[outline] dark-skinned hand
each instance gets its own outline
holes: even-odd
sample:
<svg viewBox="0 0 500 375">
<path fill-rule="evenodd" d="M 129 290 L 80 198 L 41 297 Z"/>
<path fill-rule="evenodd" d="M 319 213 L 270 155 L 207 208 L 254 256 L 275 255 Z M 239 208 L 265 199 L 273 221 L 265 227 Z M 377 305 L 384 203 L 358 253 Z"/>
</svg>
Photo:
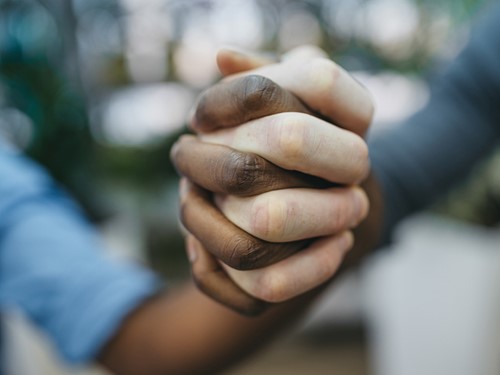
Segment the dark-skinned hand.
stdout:
<svg viewBox="0 0 500 375">
<path fill-rule="evenodd" d="M 201 137 L 188 136 L 182 137 L 172 150 L 172 158 L 179 172 L 185 177 L 181 191 L 181 215 L 183 224 L 190 233 L 187 243 L 194 278 L 200 288 L 213 298 L 234 309 L 249 314 L 260 312 L 266 304 L 262 301 L 277 302 L 291 298 L 323 283 L 334 275 L 353 240 L 350 230 L 358 225 L 368 212 L 368 201 L 363 191 L 355 186 L 366 178 L 369 166 L 367 148 L 361 137 L 368 127 L 373 110 L 370 99 L 362 87 L 333 62 L 296 51 L 281 63 L 263 66 L 261 60 L 225 51 L 219 54 L 218 62 L 222 72 L 231 76 L 205 92 L 200 99 L 192 124 Z M 240 72 L 251 68 L 251 74 Z"/>
</svg>

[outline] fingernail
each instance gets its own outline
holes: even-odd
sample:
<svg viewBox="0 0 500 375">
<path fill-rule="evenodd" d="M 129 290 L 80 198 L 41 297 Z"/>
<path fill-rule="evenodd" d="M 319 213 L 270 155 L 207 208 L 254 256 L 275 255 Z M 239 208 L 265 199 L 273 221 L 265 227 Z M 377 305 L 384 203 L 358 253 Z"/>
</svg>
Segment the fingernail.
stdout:
<svg viewBox="0 0 500 375">
<path fill-rule="evenodd" d="M 197 106 L 195 105 L 191 107 L 186 117 L 186 121 L 188 125 L 189 128 L 193 128 L 195 119 L 196 110 Z"/>
<path fill-rule="evenodd" d="M 170 157 L 173 162 L 180 148 L 182 143 L 188 141 L 186 140 L 191 140 L 195 138 L 195 136 L 188 134 L 184 134 L 183 136 L 182 134 L 172 146 L 170 150 Z"/>
<path fill-rule="evenodd" d="M 183 199 L 187 194 L 189 187 L 186 178 L 181 178 L 179 185 L 179 194 L 181 199 Z"/>
<path fill-rule="evenodd" d="M 196 260 L 198 255 L 197 252 L 197 247 L 195 243 L 195 240 L 189 239 L 188 239 L 186 245 L 186 251 L 188 259 L 191 262 L 189 263 L 194 263 Z"/>
<path fill-rule="evenodd" d="M 229 53 L 239 57 L 247 57 L 251 56 L 247 53 L 235 47 L 229 46 L 231 47 L 222 47 L 219 52 Z"/>
<path fill-rule="evenodd" d="M 202 122 L 203 118 L 200 114 L 200 100 L 198 99 L 196 103 L 192 108 L 189 114 L 188 115 L 188 128 L 195 133 L 198 134 L 203 132 L 203 124 Z"/>
<path fill-rule="evenodd" d="M 179 148 L 179 141 L 176 141 L 171 148 L 170 153 L 170 159 L 173 160 Z"/>
<path fill-rule="evenodd" d="M 368 210 L 368 200 L 364 191 L 360 187 L 355 187 L 354 190 L 353 205 L 354 203 L 354 214 L 355 216 L 353 225 L 357 225 L 366 217 Z"/>
<path fill-rule="evenodd" d="M 352 247 L 354 242 L 354 238 L 352 232 L 348 231 L 342 234 L 338 239 L 338 244 L 339 248 L 345 252 L 348 252 Z"/>
<path fill-rule="evenodd" d="M 233 47 L 224 47 L 219 51 L 232 54 L 233 58 L 246 59 L 250 59 L 254 60 L 260 64 L 264 64 L 276 62 L 278 61 L 276 54 L 268 53 L 261 51 L 257 53 L 253 51 L 244 50 Z"/>
</svg>

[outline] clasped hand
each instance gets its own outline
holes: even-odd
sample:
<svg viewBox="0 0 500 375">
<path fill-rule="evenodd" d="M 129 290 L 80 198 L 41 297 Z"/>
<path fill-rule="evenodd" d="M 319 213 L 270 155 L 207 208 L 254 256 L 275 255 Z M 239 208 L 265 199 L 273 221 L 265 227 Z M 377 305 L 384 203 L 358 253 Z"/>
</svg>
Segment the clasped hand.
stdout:
<svg viewBox="0 0 500 375">
<path fill-rule="evenodd" d="M 198 136 L 183 136 L 172 149 L 172 160 L 183 178 L 181 184 L 181 221 L 188 231 L 187 248 L 194 278 L 199 288 L 213 298 L 242 313 L 255 314 L 263 310 L 267 302 L 279 302 L 287 300 L 323 284 L 336 273 L 346 253 L 353 245 L 352 230 L 367 216 L 369 205 L 365 192 L 358 186 L 369 174 L 369 155 L 363 137 L 372 119 L 373 107 L 369 94 L 347 72 L 325 57 L 322 51 L 312 47 L 302 47 L 284 55 L 281 62 L 269 64 L 263 59 L 226 50 L 219 53 L 217 62 L 225 78 L 201 95 L 191 124 Z"/>
</svg>

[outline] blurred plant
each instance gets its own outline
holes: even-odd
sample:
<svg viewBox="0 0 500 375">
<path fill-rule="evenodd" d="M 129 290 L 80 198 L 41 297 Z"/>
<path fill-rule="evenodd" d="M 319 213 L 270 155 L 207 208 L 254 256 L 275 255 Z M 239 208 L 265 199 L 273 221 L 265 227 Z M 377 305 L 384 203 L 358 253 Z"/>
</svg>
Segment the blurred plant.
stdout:
<svg viewBox="0 0 500 375">
<path fill-rule="evenodd" d="M 422 0 L 292 0 L 258 1 L 196 0 L 187 1 L 147 0 L 66 1 L 50 0 L 0 0 L 0 72 L 8 106 L 14 106 L 31 119 L 35 130 L 27 152 L 50 168 L 55 176 L 64 181 L 84 164 L 88 155 L 95 153 L 96 137 L 101 147 L 112 147 L 103 153 L 107 159 L 115 148 L 125 148 L 109 136 L 103 104 L 112 92 L 130 85 L 157 82 L 179 82 L 193 93 L 185 99 L 191 103 L 198 91 L 218 78 L 212 59 L 218 45 L 232 43 L 245 48 L 264 49 L 280 52 L 302 43 L 319 44 L 349 68 L 419 71 L 431 62 L 430 56 L 443 47 L 443 39 L 471 16 L 485 0 L 436 1 Z M 150 139 L 136 145 L 140 150 L 155 149 L 168 138 L 173 129 L 179 129 L 184 121 L 177 120 L 177 125 L 150 125 L 162 130 Z M 137 128 L 149 128 L 138 123 Z M 117 128 L 126 126 L 113 124 Z"/>
<path fill-rule="evenodd" d="M 77 80 L 70 76 L 65 66 L 70 63 L 65 48 L 65 43 L 61 36 L 66 34 L 60 29 L 61 26 L 46 6 L 32 1 L 1 1 L 0 6 L 0 80 L 4 93 L 4 106 L 14 107 L 30 119 L 30 138 L 25 142 L 26 152 L 48 168 L 55 178 L 64 183 L 86 203 L 85 186 L 88 186 L 89 168 L 89 158 L 92 154 L 92 142 L 88 125 L 85 103 Z M 66 6 L 61 11 L 70 11 Z M 11 127 L 21 126 L 11 123 Z"/>
<path fill-rule="evenodd" d="M 386 70 L 419 75 L 431 66 L 436 58 L 446 59 L 456 53 L 464 39 L 470 21 L 486 0 L 159 0 L 0 0 L 0 131 L 15 140 L 31 156 L 43 164 L 82 201 L 95 218 L 105 212 L 119 212 L 123 207 L 113 199 L 117 190 L 122 189 L 130 199 L 138 201 L 134 213 L 147 224 L 145 241 L 162 254 L 172 235 L 159 229 L 158 222 L 166 222 L 152 209 L 158 204 L 148 204 L 158 199 L 178 179 L 169 161 L 168 150 L 179 134 L 186 131 L 185 118 L 198 93 L 219 78 L 213 57 L 219 46 L 229 44 L 245 49 L 263 50 L 279 54 L 299 44 L 310 43 L 318 45 L 348 69 L 374 72 Z M 172 217 L 176 211 L 165 209 L 164 215 Z"/>
</svg>

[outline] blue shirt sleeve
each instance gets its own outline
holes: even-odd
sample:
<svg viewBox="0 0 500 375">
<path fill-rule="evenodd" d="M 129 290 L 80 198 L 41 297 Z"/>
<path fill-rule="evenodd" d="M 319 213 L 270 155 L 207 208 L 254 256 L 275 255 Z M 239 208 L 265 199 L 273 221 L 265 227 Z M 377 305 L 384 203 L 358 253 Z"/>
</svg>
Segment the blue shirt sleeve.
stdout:
<svg viewBox="0 0 500 375">
<path fill-rule="evenodd" d="M 41 168 L 30 161 L 8 150 L 0 144 L 0 309 L 20 309 L 51 338 L 62 356 L 70 363 L 79 363 L 92 360 L 99 350 L 116 331 L 123 319 L 144 300 L 158 291 L 160 283 L 152 273 L 136 265 L 117 262 L 107 257 L 95 231 L 84 219 L 76 206 L 53 182 Z"/>
<path fill-rule="evenodd" d="M 491 152 L 498 143 L 500 136 L 500 5 L 496 4 L 487 13 L 479 24 L 474 28 L 467 46 L 457 58 L 433 84 L 430 101 L 426 107 L 399 127 L 392 129 L 370 141 L 371 156 L 374 173 L 381 185 L 385 204 L 384 243 L 388 241 L 391 230 L 404 217 L 428 205 L 469 173 L 473 166 Z"/>
</svg>

